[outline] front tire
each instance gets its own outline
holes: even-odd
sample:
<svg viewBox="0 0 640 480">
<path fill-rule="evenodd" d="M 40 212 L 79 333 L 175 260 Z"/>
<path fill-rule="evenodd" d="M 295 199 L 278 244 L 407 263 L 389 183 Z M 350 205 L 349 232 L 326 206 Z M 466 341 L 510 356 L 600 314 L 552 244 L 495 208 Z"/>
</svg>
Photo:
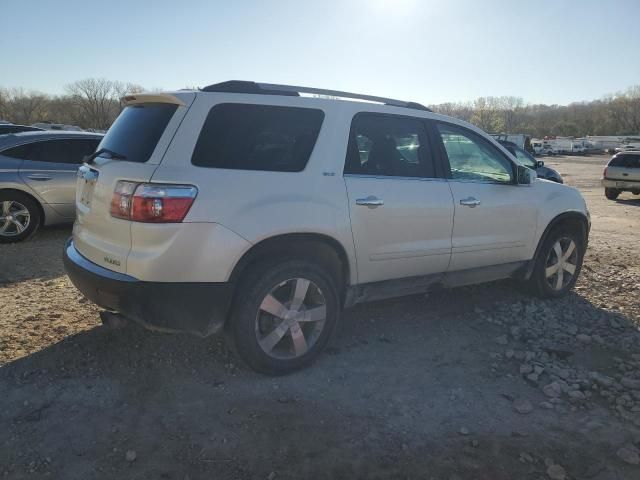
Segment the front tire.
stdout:
<svg viewBox="0 0 640 480">
<path fill-rule="evenodd" d="M 35 234 L 40 224 L 40 211 L 38 206 L 35 201 L 28 196 L 19 192 L 11 191 L 6 192 L 0 192 L 0 243 L 11 243 L 23 241 Z"/>
<path fill-rule="evenodd" d="M 238 285 L 238 291 L 229 325 L 229 336 L 236 352 L 253 370 L 270 375 L 283 375 L 307 366 L 316 359 L 328 342 L 339 318 L 340 306 L 335 280 L 325 269 L 314 263 L 302 260 L 284 260 L 280 262 L 264 263 L 252 268 L 248 274 Z"/>
<path fill-rule="evenodd" d="M 620 190 L 619 190 L 612 188 L 605 188 L 605 195 L 607 199 L 612 200 L 616 200 L 620 194 Z"/>
<path fill-rule="evenodd" d="M 544 241 L 536 259 L 533 272 L 529 282 L 534 294 L 542 298 L 556 298 L 564 295 L 573 288 L 578 278 L 583 261 L 585 246 L 585 240 L 576 228 L 562 225 L 553 229 Z"/>
</svg>

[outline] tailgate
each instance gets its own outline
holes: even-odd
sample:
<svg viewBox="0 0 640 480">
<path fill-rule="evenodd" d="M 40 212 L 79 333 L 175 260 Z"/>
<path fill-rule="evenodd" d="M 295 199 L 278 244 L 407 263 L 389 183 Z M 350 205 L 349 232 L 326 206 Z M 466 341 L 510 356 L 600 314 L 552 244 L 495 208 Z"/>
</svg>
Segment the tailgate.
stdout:
<svg viewBox="0 0 640 480">
<path fill-rule="evenodd" d="M 638 168 L 628 167 L 609 166 L 607 170 L 607 179 L 621 181 L 636 182 L 640 182 L 640 164 Z M 639 164 L 640 162 L 640 156 L 639 158 Z"/>
<path fill-rule="evenodd" d="M 126 97 L 127 106 L 113 124 L 98 147 L 96 152 L 106 149 L 104 153 L 94 159 L 92 164 L 85 163 L 78 171 L 76 186 L 76 220 L 73 231 L 73 241 L 78 251 L 89 260 L 105 268 L 122 273 L 127 273 L 127 257 L 131 248 L 131 221 L 111 216 L 111 204 L 117 181 L 122 180 L 144 183 L 149 181 L 160 163 L 169 144 L 195 96 L 194 92 L 180 92 L 174 95 L 161 94 Z"/>
</svg>

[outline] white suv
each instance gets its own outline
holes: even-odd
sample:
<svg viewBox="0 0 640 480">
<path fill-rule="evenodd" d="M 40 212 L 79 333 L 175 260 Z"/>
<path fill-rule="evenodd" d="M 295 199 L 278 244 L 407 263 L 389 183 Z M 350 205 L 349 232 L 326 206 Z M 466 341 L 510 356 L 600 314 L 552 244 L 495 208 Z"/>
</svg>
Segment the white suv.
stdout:
<svg viewBox="0 0 640 480">
<path fill-rule="evenodd" d="M 433 113 L 417 103 L 301 87 L 231 81 L 192 91 L 125 96 L 126 107 L 78 174 L 76 224 L 63 256 L 71 281 L 91 300 L 106 309 L 155 329 L 192 332 L 206 337 L 224 328 L 241 358 L 255 370 L 277 375 L 305 366 L 325 348 L 342 309 L 360 302 L 423 292 L 436 285 L 448 287 L 511 278 L 527 281 L 538 295 L 556 297 L 565 294 L 577 282 L 591 224 L 585 203 L 577 189 L 539 179 L 489 136 L 469 123 Z"/>
</svg>

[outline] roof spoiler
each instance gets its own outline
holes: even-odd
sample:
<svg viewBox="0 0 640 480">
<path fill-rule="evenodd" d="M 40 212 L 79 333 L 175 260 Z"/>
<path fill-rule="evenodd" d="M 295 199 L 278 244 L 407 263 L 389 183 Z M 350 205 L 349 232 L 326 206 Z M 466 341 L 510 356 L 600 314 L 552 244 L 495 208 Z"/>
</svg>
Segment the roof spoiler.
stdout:
<svg viewBox="0 0 640 480">
<path fill-rule="evenodd" d="M 175 96 L 167 93 L 142 93 L 138 94 L 133 94 L 122 97 L 121 100 L 124 105 L 132 105 L 146 103 L 157 103 L 174 104 L 180 106 L 185 106 L 184 102 Z"/>
</svg>

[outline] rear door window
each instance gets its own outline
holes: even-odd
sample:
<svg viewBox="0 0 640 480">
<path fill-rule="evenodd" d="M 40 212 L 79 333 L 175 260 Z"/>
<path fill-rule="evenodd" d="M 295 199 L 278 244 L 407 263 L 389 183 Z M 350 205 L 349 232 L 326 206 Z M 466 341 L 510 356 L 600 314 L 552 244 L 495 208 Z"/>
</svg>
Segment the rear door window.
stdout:
<svg viewBox="0 0 640 480">
<path fill-rule="evenodd" d="M 33 144 L 28 159 L 30 160 L 54 163 L 77 164 L 81 164 L 85 156 L 93 152 L 97 146 L 98 140 L 88 139 L 58 139 L 39 142 Z"/>
<path fill-rule="evenodd" d="M 176 104 L 150 103 L 148 104 L 130 105 L 124 109 L 110 128 L 99 145 L 98 149 L 105 148 L 125 157 L 126 161 L 145 163 L 151 156 L 160 138 L 177 108 Z"/>
<path fill-rule="evenodd" d="M 349 143 L 344 173 L 381 176 L 432 178 L 436 176 L 435 167 L 427 139 L 426 131 L 421 120 L 405 117 L 365 113 L 357 114 L 352 122 Z"/>
<path fill-rule="evenodd" d="M 192 157 L 192 164 L 201 167 L 284 172 L 298 172 L 304 169 L 314 148 L 325 114 L 319 109 L 228 103 L 214 106 L 208 114 L 197 141 Z"/>
</svg>

